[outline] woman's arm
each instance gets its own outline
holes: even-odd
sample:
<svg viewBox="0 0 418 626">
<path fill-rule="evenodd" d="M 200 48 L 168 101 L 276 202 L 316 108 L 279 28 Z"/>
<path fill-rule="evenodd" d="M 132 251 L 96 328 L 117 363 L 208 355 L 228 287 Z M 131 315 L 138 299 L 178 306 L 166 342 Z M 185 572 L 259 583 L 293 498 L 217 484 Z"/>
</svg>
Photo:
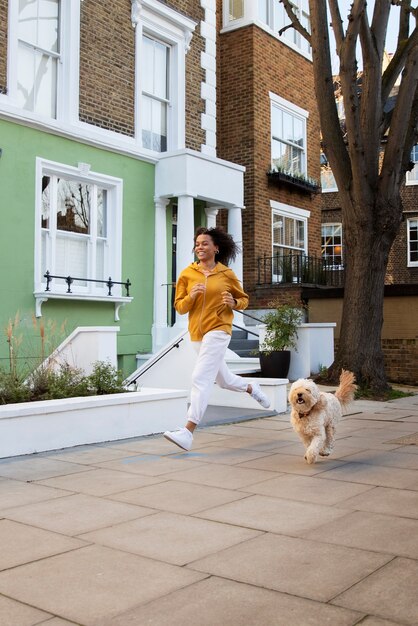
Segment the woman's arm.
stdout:
<svg viewBox="0 0 418 626">
<path fill-rule="evenodd" d="M 241 284 L 234 272 L 231 269 L 231 276 L 230 280 L 231 280 L 230 292 L 233 297 L 235 301 L 235 304 L 233 308 L 238 310 L 242 310 L 247 308 L 249 303 L 249 296 L 244 292 Z"/>
</svg>

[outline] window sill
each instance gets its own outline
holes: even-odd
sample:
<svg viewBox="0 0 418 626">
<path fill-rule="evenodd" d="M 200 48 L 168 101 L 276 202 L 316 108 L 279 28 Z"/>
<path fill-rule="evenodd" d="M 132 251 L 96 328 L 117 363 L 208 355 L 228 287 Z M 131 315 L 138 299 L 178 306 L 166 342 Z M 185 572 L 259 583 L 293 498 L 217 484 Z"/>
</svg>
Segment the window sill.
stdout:
<svg viewBox="0 0 418 626">
<path fill-rule="evenodd" d="M 119 312 L 120 308 L 128 303 L 132 302 L 133 297 L 113 296 L 96 296 L 88 294 L 77 294 L 57 293 L 42 291 L 34 291 L 36 314 L 35 312 L 36 317 L 42 317 L 42 304 L 50 299 L 81 301 L 93 301 L 107 303 L 114 303 L 115 309 L 114 321 L 120 321 Z"/>
</svg>

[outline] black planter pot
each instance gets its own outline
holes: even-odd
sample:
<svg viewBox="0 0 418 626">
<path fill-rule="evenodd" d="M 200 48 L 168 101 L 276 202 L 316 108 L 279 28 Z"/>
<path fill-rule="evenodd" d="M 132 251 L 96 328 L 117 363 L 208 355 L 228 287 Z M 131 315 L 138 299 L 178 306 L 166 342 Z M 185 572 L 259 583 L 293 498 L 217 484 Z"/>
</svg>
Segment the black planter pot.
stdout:
<svg viewBox="0 0 418 626">
<path fill-rule="evenodd" d="M 261 375 L 268 378 L 287 378 L 290 365 L 290 359 L 291 353 L 289 349 L 284 351 L 272 352 L 268 354 L 260 352 L 259 357 L 260 359 Z"/>
</svg>

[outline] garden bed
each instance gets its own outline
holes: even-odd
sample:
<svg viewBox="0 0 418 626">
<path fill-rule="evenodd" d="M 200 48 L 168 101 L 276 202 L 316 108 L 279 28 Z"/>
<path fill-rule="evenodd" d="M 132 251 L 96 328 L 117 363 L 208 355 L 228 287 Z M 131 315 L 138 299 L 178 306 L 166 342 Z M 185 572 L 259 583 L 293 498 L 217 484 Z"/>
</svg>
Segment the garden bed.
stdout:
<svg viewBox="0 0 418 626">
<path fill-rule="evenodd" d="M 187 408 L 187 392 L 182 390 L 145 388 L 140 391 L 104 395 L 11 404 L 0 406 L 0 458 L 15 456 L 93 443 L 111 441 L 162 432 L 167 429 L 174 429 L 184 418 Z"/>
</svg>

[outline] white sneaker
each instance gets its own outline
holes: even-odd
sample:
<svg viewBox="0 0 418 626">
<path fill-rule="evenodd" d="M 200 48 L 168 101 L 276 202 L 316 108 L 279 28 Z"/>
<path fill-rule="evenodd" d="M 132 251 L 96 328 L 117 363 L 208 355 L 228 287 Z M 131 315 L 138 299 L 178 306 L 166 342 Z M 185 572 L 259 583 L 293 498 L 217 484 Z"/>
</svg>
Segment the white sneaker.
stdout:
<svg viewBox="0 0 418 626">
<path fill-rule="evenodd" d="M 193 436 L 191 432 L 187 428 L 183 427 L 175 431 L 168 431 L 164 432 L 163 436 L 168 440 L 185 450 L 188 451 L 192 448 L 193 440 Z"/>
<path fill-rule="evenodd" d="M 270 402 L 269 398 L 263 393 L 260 387 L 257 383 L 251 383 L 252 388 L 251 397 L 255 399 L 263 408 L 269 408 L 271 403 Z"/>
</svg>

